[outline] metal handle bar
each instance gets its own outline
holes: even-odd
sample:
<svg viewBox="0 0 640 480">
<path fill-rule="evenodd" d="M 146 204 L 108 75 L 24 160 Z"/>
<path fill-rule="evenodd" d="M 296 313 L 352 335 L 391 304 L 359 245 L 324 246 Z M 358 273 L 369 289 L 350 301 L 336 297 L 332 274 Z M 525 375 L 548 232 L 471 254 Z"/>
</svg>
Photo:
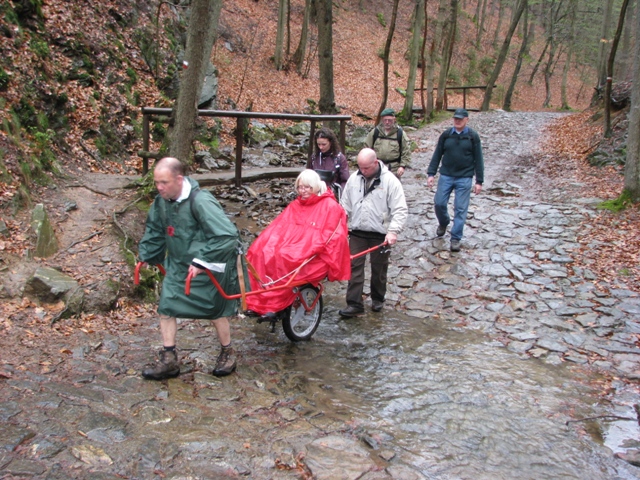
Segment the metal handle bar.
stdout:
<svg viewBox="0 0 640 480">
<path fill-rule="evenodd" d="M 138 262 L 136 265 L 134 272 L 134 283 L 135 285 L 139 285 L 139 279 L 140 273 L 139 275 L 140 268 L 147 262 Z M 166 272 L 164 268 L 161 264 L 156 265 L 163 275 L 166 275 Z"/>
<path fill-rule="evenodd" d="M 352 260 L 356 258 L 358 258 L 365 255 L 378 249 L 382 249 L 388 245 L 388 241 L 384 241 L 382 244 L 375 246 L 363 251 L 356 254 L 350 256 L 351 261 Z"/>
<path fill-rule="evenodd" d="M 259 290 L 245 292 L 245 296 L 255 295 L 263 293 L 267 291 L 273 291 L 300 286 L 309 282 L 306 280 L 300 280 L 294 281 L 300 270 L 307 262 L 304 262 L 301 266 L 296 269 L 291 277 L 286 283 L 282 285 Z M 204 270 L 210 279 L 224 299 L 231 300 L 240 299 L 243 295 L 242 293 L 238 294 L 227 294 L 210 270 Z M 389 244 L 386 241 L 381 244 L 350 256 L 351 260 L 358 258 L 378 249 L 382 249 Z M 134 272 L 134 283 L 139 286 L 139 271 L 145 262 L 137 262 Z M 185 292 L 186 296 L 190 294 L 191 280 L 195 277 L 190 272 L 186 279 Z M 163 275 L 166 274 L 164 267 L 160 264 L 156 265 Z"/>
</svg>

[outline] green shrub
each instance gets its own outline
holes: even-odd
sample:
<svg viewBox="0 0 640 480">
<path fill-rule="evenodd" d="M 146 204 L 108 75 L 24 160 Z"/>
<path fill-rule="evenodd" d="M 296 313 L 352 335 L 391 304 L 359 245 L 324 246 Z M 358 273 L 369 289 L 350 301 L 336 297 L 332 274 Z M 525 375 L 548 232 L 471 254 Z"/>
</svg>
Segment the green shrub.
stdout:
<svg viewBox="0 0 640 480">
<path fill-rule="evenodd" d="M 484 77 L 488 78 L 492 72 L 494 66 L 494 62 L 495 62 L 494 58 L 489 56 L 484 56 L 480 61 L 478 65 L 478 69 Z"/>
<path fill-rule="evenodd" d="M 130 79 L 132 83 L 133 83 L 137 82 L 138 78 L 137 74 L 133 68 L 129 67 L 126 70 L 127 75 Z"/>
<path fill-rule="evenodd" d="M 10 77 L 2 67 L 0 67 L 0 91 L 6 91 L 8 88 Z"/>
<path fill-rule="evenodd" d="M 377 16 L 378 22 L 379 22 L 381 26 L 386 27 L 386 21 L 383 13 L 379 13 L 375 16 Z"/>
<path fill-rule="evenodd" d="M 46 41 L 34 38 L 32 38 L 30 42 L 29 46 L 32 52 L 39 58 L 44 59 L 48 57 L 50 53 L 49 47 Z"/>
</svg>

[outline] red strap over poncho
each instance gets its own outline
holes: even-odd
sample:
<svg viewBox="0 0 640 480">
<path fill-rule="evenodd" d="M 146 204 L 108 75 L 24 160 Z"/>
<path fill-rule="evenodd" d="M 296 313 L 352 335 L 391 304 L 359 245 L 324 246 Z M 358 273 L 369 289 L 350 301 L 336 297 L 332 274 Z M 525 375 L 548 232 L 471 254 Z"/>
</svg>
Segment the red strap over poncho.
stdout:
<svg viewBox="0 0 640 480">
<path fill-rule="evenodd" d="M 247 260 L 254 267 L 263 283 L 262 285 L 250 274 L 251 291 L 263 289 L 273 281 L 282 279 L 270 286 L 284 285 L 290 278 L 289 274 L 314 255 L 313 259 L 301 268 L 294 281 L 303 280 L 315 286 L 327 277 L 329 281 L 350 280 L 351 271 L 346 212 L 336 201 L 332 192 L 328 191 L 321 195 L 313 195 L 305 201 L 298 197 L 259 235 L 247 252 Z M 293 303 L 295 295 L 291 287 L 247 297 L 247 308 L 261 314 L 280 311 Z"/>
</svg>

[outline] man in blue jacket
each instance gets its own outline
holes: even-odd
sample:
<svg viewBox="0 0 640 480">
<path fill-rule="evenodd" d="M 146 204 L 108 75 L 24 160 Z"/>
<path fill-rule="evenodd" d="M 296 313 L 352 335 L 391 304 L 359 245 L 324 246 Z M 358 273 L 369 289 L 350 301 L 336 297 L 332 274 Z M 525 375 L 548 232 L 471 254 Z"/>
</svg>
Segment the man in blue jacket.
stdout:
<svg viewBox="0 0 640 480">
<path fill-rule="evenodd" d="M 460 249 L 463 231 L 467 216 L 471 191 L 478 195 L 481 191 L 484 178 L 484 167 L 481 143 L 478 133 L 467 126 L 468 120 L 468 110 L 461 108 L 454 111 L 453 121 L 454 126 L 441 134 L 427 170 L 428 179 L 427 184 L 431 189 L 435 182 L 434 178 L 440 165 L 440 175 L 434 201 L 435 214 L 439 224 L 435 233 L 439 238 L 444 235 L 451 220 L 448 210 L 448 204 L 451 193 L 455 190 L 453 226 L 451 232 L 450 250 L 457 253 Z M 475 173 L 475 185 L 472 181 Z"/>
</svg>

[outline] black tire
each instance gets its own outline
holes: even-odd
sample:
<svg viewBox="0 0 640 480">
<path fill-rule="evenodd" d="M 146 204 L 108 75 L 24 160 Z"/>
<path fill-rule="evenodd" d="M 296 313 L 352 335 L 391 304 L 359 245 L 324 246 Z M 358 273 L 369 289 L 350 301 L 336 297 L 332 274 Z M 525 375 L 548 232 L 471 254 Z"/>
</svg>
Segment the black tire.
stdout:
<svg viewBox="0 0 640 480">
<path fill-rule="evenodd" d="M 304 301 L 308 306 L 312 305 L 319 293 L 319 289 L 309 285 L 305 285 L 300 288 L 299 296 L 296 297 L 292 305 L 285 310 L 282 320 L 282 324 L 285 335 L 293 342 L 309 340 L 317 329 L 320 323 L 323 310 L 323 300 L 321 295 L 315 305 L 309 312 L 305 312 L 305 309 L 299 297 L 301 296 Z"/>
</svg>

